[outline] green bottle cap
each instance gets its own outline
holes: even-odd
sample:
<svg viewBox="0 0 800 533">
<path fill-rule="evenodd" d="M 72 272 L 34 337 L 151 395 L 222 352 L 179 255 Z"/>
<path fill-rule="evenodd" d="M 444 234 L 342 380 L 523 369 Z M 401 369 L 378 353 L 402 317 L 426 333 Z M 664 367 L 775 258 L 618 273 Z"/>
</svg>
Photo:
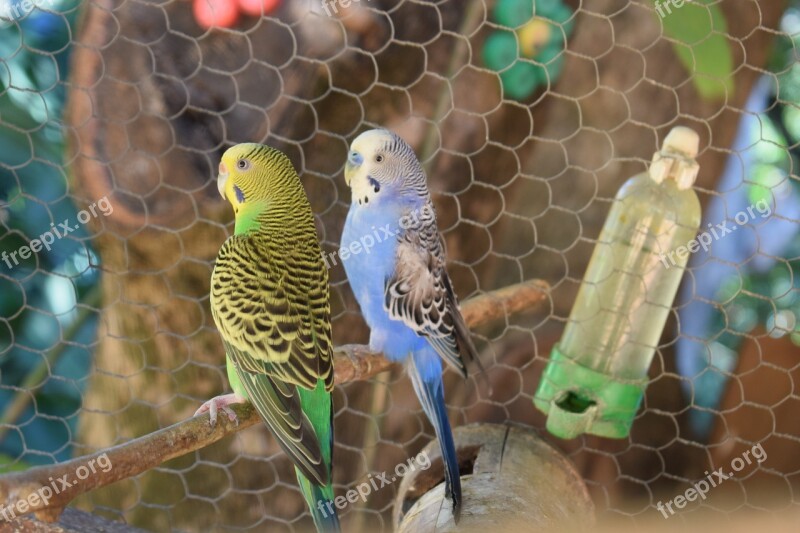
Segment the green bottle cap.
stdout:
<svg viewBox="0 0 800 533">
<path fill-rule="evenodd" d="M 581 365 L 560 352 L 557 344 L 553 350 L 534 399 L 534 405 L 548 416 L 546 426 L 547 430 L 555 436 L 565 439 L 570 439 L 585 433 L 611 438 L 623 438 L 627 437 L 643 396 L 647 380 L 631 381 L 623 381 Z"/>
</svg>

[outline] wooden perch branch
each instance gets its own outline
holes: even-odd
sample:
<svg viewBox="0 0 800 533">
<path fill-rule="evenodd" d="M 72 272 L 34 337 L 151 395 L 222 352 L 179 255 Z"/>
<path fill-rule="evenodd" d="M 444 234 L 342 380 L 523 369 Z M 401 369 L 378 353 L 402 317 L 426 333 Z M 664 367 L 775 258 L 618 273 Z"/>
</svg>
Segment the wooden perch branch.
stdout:
<svg viewBox="0 0 800 533">
<path fill-rule="evenodd" d="M 461 311 L 467 325 L 473 329 L 526 310 L 533 311 L 549 296 L 549 285 L 541 280 L 533 280 L 513 285 L 472 298 L 463 303 Z M 367 379 L 392 367 L 394 363 L 386 359 L 381 353 L 370 351 L 368 347 L 363 345 L 345 345 L 335 348 L 335 380 L 337 384 Z"/>
<path fill-rule="evenodd" d="M 229 421 L 226 416 L 220 416 L 215 427 L 210 427 L 207 413 L 199 415 L 107 450 L 53 465 L 33 468 L 22 472 L 0 476 L 0 522 L 34 511 L 38 519 L 55 522 L 65 506 L 78 496 L 94 489 L 140 474 L 167 461 L 208 446 L 231 434 L 254 425 L 261 420 L 250 403 L 232 406 L 238 417 L 238 425 Z M 472 328 L 505 318 L 522 310 L 533 310 L 548 298 L 549 286 L 542 281 L 533 280 L 481 295 L 464 302 L 462 310 L 466 323 Z M 359 345 L 346 345 L 335 349 L 335 380 L 337 384 L 367 379 L 393 366 L 381 353 L 371 352 L 368 347 Z"/>
</svg>

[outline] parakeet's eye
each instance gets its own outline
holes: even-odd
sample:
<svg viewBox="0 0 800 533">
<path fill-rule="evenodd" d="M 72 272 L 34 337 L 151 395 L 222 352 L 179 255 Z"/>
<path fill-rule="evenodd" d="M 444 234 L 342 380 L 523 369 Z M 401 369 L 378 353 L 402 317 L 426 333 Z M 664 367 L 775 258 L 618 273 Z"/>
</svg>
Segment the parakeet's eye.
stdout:
<svg viewBox="0 0 800 533">
<path fill-rule="evenodd" d="M 382 155 L 378 155 L 375 157 L 375 161 L 379 163 L 383 161 L 384 157 Z"/>
<path fill-rule="evenodd" d="M 234 185 L 234 191 L 236 195 L 237 201 L 240 203 L 244 203 L 245 199 L 245 196 L 243 192 L 238 186 Z"/>
<path fill-rule="evenodd" d="M 250 163 L 248 160 L 244 159 L 239 159 L 237 162 L 237 168 L 241 170 L 246 170 L 250 168 Z"/>
</svg>

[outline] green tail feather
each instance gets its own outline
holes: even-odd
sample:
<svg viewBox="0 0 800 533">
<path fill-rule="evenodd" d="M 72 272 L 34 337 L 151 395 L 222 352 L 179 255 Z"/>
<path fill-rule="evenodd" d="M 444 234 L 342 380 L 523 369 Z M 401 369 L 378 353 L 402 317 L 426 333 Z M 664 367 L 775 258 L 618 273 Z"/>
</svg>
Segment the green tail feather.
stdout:
<svg viewBox="0 0 800 533">
<path fill-rule="evenodd" d="M 315 485 L 308 480 L 298 469 L 295 469 L 300 488 L 307 503 L 316 527 L 320 533 L 338 533 L 341 531 L 335 505 L 333 504 L 334 496 L 333 486 L 329 485 L 323 487 Z"/>
<path fill-rule="evenodd" d="M 333 443 L 333 415 L 331 394 L 325 390 L 324 380 L 319 380 L 316 387 L 313 391 L 299 388 L 302 409 L 311 423 L 319 440 L 323 458 L 330 472 L 332 463 Z M 308 480 L 300 471 L 296 469 L 298 482 L 305 499 L 308 505 L 318 531 L 326 533 L 340 532 L 340 528 L 336 508 L 333 504 L 334 494 L 332 485 L 318 486 Z"/>
</svg>

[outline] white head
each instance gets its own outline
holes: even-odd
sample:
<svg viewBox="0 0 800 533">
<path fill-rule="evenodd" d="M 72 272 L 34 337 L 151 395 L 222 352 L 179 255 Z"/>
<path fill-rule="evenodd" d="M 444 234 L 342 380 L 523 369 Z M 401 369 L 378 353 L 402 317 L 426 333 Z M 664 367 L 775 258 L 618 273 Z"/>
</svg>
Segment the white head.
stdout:
<svg viewBox="0 0 800 533">
<path fill-rule="evenodd" d="M 352 202 L 363 205 L 378 202 L 385 197 L 394 198 L 411 193 L 424 197 L 428 194 L 423 170 L 412 149 L 403 139 L 388 130 L 382 129 L 373 129 L 360 134 L 351 144 L 345 168 L 345 179 L 352 192 Z"/>
</svg>

